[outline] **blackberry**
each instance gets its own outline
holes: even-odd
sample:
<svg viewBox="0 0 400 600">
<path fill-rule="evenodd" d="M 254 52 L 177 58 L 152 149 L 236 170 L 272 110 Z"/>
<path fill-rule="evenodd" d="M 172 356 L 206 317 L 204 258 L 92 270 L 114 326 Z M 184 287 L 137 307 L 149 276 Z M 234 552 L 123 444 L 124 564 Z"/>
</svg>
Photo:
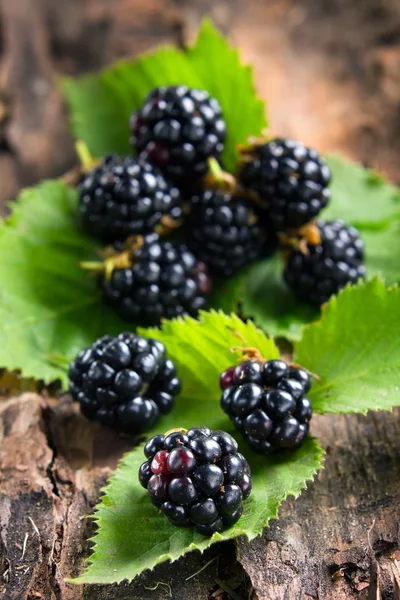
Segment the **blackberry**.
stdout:
<svg viewBox="0 0 400 600">
<path fill-rule="evenodd" d="M 214 274 L 226 277 L 233 275 L 236 271 L 259 258 L 261 254 L 270 253 L 276 246 L 276 237 L 271 234 L 267 240 L 265 233 L 260 227 L 256 216 L 252 208 L 242 199 L 221 191 L 207 190 L 200 195 L 196 195 L 191 200 L 187 242 L 194 254 L 202 260 Z"/>
<path fill-rule="evenodd" d="M 133 252 L 132 264 L 124 268 L 115 268 L 112 272 L 111 277 L 107 280 L 107 275 L 102 278 L 102 284 L 105 300 L 119 312 L 126 320 L 144 325 L 152 325 L 159 324 L 162 318 L 172 318 L 187 314 L 195 316 L 199 310 L 205 307 L 206 297 L 210 290 L 211 286 L 205 265 L 196 259 L 185 245 L 160 239 L 155 233 L 144 237 L 142 245 Z"/>
<path fill-rule="evenodd" d="M 328 203 L 330 198 L 330 191 L 328 187 L 331 179 L 330 170 L 323 157 L 315 150 L 305 147 L 302 143 L 291 140 L 278 138 L 263 144 L 250 148 L 239 177 L 242 186 L 256 193 L 261 204 L 265 202 L 266 217 L 277 231 L 285 231 L 301 227 L 317 216 Z"/>
<path fill-rule="evenodd" d="M 353 227 L 348 226 L 339 220 L 327 222 L 321 220 L 316 223 L 318 230 L 319 243 L 315 240 L 306 242 L 305 247 L 299 247 L 290 253 L 284 272 L 284 278 L 288 285 L 300 299 L 314 305 L 319 306 L 328 301 L 331 296 L 337 293 L 348 284 L 353 284 L 365 276 L 366 269 L 363 263 L 364 257 L 364 244 L 357 230 Z"/>
<path fill-rule="evenodd" d="M 121 157 L 113 155 L 105 157 L 102 162 L 85 176 L 78 187 L 80 198 L 79 208 L 84 225 L 89 232 L 106 242 L 112 242 L 125 239 L 129 236 L 151 232 L 166 220 L 168 224 L 174 223 L 178 224 L 182 216 L 182 211 L 180 193 L 178 189 L 168 184 L 161 173 L 157 168 L 143 160 L 137 160 L 131 157 Z"/>
<path fill-rule="evenodd" d="M 280 360 L 272 360 L 264 363 L 258 360 L 246 360 L 237 366 L 231 367 L 222 373 L 220 380 L 220 386 L 223 391 L 221 399 L 221 406 L 255 451 L 265 454 L 285 449 L 295 450 L 302 444 L 307 435 L 312 414 L 311 402 L 306 395 L 311 386 L 311 378 L 305 370 L 287 364 Z M 234 474 L 237 465 L 230 465 Z"/>
<path fill-rule="evenodd" d="M 249 466 L 245 458 L 237 452 L 238 446 L 233 437 L 222 431 L 212 431 L 207 428 L 193 428 L 188 431 L 178 430 L 155 436 L 148 441 L 143 450 L 147 459 L 139 468 L 139 482 L 147 490 L 152 503 L 160 509 L 173 525 L 186 527 L 193 526 L 200 533 L 207 536 L 232 525 L 238 521 L 243 511 L 243 502 L 250 494 L 252 485 Z"/>
<path fill-rule="evenodd" d="M 81 411 L 88 419 L 95 420 L 123 432 L 131 434 L 138 434 L 148 430 L 157 422 L 161 415 L 169 413 L 173 409 L 174 397 L 180 392 L 181 384 L 173 362 L 166 357 L 166 350 L 163 344 L 157 340 L 145 338 L 131 332 L 124 332 L 115 337 L 107 335 L 99 339 L 90 347 L 83 349 L 71 363 L 69 370 L 70 392 L 73 398 L 80 403 Z M 142 472 L 142 477 L 146 477 L 146 473 Z"/>
<path fill-rule="evenodd" d="M 226 135 L 226 125 L 222 117 L 222 110 L 217 100 L 209 96 L 207 91 L 192 89 L 182 85 L 156 88 L 150 92 L 141 108 L 131 116 L 132 137 L 131 142 L 135 150 L 161 169 L 167 178 L 179 184 L 190 184 L 204 176 L 208 169 L 207 160 L 212 157 L 220 159 Z"/>
</svg>

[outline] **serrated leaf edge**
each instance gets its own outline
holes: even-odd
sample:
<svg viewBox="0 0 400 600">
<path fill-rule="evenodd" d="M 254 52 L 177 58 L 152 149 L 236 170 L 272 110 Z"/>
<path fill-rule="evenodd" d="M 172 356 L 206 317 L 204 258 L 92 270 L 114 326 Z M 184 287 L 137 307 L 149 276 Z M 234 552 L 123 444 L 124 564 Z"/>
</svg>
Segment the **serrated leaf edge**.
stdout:
<svg viewBox="0 0 400 600">
<path fill-rule="evenodd" d="M 262 529 L 259 533 L 254 534 L 250 533 L 245 529 L 235 529 L 235 535 L 229 537 L 223 536 L 218 532 L 208 539 L 208 543 L 203 548 L 199 548 L 196 543 L 191 543 L 184 551 L 178 555 L 174 555 L 174 553 L 166 553 L 161 555 L 155 559 L 151 566 L 144 569 L 138 572 L 129 580 L 125 578 L 117 579 L 112 583 L 119 584 L 125 581 L 131 582 L 140 575 L 148 571 L 152 571 L 156 566 L 168 560 L 171 563 L 175 562 L 192 551 L 197 551 L 201 554 L 216 542 L 234 540 L 238 537 L 244 536 L 249 542 L 262 534 L 262 530 L 267 526 L 270 520 L 277 518 L 280 505 L 289 497 L 298 498 L 301 494 L 315 479 L 318 473 L 324 466 L 324 459 L 326 452 L 320 445 L 317 438 L 312 437 L 315 447 L 315 454 L 318 459 L 319 465 L 310 477 L 302 481 L 301 489 L 297 491 L 289 490 L 281 497 L 272 515 L 269 515 L 262 525 Z M 104 506 L 107 507 L 104 503 L 108 488 L 111 486 L 114 480 L 119 473 L 120 468 L 128 466 L 127 461 L 132 452 L 138 452 L 143 449 L 144 443 L 131 451 L 124 454 L 109 481 L 101 490 L 104 494 L 99 504 L 96 508 L 95 514 L 90 516 L 96 523 L 100 522 L 101 518 L 98 514 Z M 76 578 L 65 578 L 66 582 L 79 585 L 82 584 L 111 584 L 110 581 L 101 581 L 96 578 L 92 579 L 84 573 Z M 86 568 L 87 570 L 93 563 L 94 550 L 91 556 L 87 559 Z M 96 543 L 97 534 L 87 540 L 93 543 Z"/>
</svg>

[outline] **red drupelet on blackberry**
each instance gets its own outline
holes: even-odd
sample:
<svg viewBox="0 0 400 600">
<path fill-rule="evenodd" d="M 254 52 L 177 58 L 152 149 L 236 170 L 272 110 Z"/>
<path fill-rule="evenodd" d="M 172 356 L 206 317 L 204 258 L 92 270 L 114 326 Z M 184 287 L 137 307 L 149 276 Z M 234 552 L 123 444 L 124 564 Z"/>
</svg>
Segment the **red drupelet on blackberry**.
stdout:
<svg viewBox="0 0 400 600">
<path fill-rule="evenodd" d="M 203 177 L 208 169 L 207 162 L 209 158 L 213 157 L 219 160 L 223 150 L 226 133 L 226 125 L 222 117 L 222 110 L 216 99 L 210 97 L 207 91 L 192 89 L 182 85 L 156 88 L 149 93 L 142 107 L 131 116 L 132 137 L 131 142 L 134 149 L 148 160 L 160 168 L 168 179 L 186 187 Z"/>
<path fill-rule="evenodd" d="M 250 494 L 252 485 L 249 465 L 243 456 L 237 452 L 238 447 L 236 441 L 228 433 L 221 431 L 212 431 L 207 428 L 195 428 L 188 430 L 174 430 L 162 436 L 158 435 L 150 439 L 144 447 L 144 452 L 147 459 L 139 468 L 139 482 L 146 489 L 153 504 L 161 509 L 173 525 L 186 527 L 193 526 L 200 533 L 207 536 L 232 525 L 238 521 L 243 511 L 243 502 Z"/>
<path fill-rule="evenodd" d="M 115 429 L 131 434 L 138 434 L 148 430 L 157 422 L 161 415 L 169 413 L 173 409 L 174 398 L 180 391 L 181 385 L 173 362 L 167 358 L 164 345 L 157 340 L 145 338 L 133 333 L 125 332 L 115 337 L 105 336 L 96 341 L 92 346 L 81 351 L 71 363 L 69 371 L 70 391 L 74 399 L 80 403 L 82 413 L 91 420 L 97 420 Z"/>
<path fill-rule="evenodd" d="M 274 227 L 276 231 L 285 231 L 298 228 L 315 218 L 328 203 L 330 198 L 330 191 L 328 187 L 331 179 L 330 170 L 324 158 L 315 150 L 305 147 L 302 143 L 291 140 L 278 138 L 267 142 L 254 145 L 245 150 L 243 165 L 239 175 L 239 181 L 243 187 L 256 194 L 260 205 L 264 205 L 265 220 Z"/>
<path fill-rule="evenodd" d="M 312 414 L 311 402 L 306 396 L 311 386 L 311 380 L 306 370 L 293 366 L 289 366 L 281 360 L 264 361 L 260 360 L 246 360 L 235 367 L 231 367 L 221 374 L 220 384 L 223 391 L 221 399 L 221 407 L 229 416 L 237 428 L 244 436 L 255 451 L 265 454 L 286 449 L 295 450 L 302 444 L 307 435 Z"/>
<path fill-rule="evenodd" d="M 131 157 L 121 157 L 114 155 L 103 158 L 101 163 L 85 175 L 78 187 L 80 198 L 79 208 L 84 225 L 88 231 L 100 239 L 108 243 L 123 241 L 129 236 L 150 233 L 165 222 L 169 225 L 173 224 L 178 225 L 182 217 L 182 210 L 180 193 L 177 188 L 167 183 L 160 171 L 154 166 L 143 160 L 138 160 Z"/>
<path fill-rule="evenodd" d="M 230 277 L 238 270 L 253 262 L 262 255 L 269 255 L 277 248 L 277 240 L 275 234 L 271 232 L 267 234 L 265 227 L 261 228 L 257 216 L 246 200 L 218 190 L 206 190 L 202 194 L 192 197 L 190 205 L 190 215 L 188 220 L 187 237 L 187 243 L 197 257 L 205 263 L 212 273 L 224 277 Z"/>
<path fill-rule="evenodd" d="M 328 301 L 331 296 L 337 293 L 348 284 L 353 284 L 365 276 L 366 270 L 363 263 L 364 257 L 364 244 L 357 230 L 353 227 L 345 225 L 342 221 L 338 220 L 327 222 L 320 220 L 316 223 L 317 240 L 304 240 L 305 244 L 301 244 L 289 253 L 284 272 L 284 279 L 299 299 L 314 305 L 319 306 Z"/>
<path fill-rule="evenodd" d="M 101 284 L 106 301 L 112 306 L 128 321 L 148 325 L 159 324 L 162 318 L 173 318 L 187 314 L 194 316 L 205 307 L 207 294 L 211 291 L 211 282 L 207 274 L 206 266 L 193 255 L 184 244 L 170 242 L 160 238 L 157 234 L 144 236 L 139 246 L 133 249 L 126 264 L 122 266 L 116 263 L 110 276 L 105 272 L 101 279 Z"/>
</svg>

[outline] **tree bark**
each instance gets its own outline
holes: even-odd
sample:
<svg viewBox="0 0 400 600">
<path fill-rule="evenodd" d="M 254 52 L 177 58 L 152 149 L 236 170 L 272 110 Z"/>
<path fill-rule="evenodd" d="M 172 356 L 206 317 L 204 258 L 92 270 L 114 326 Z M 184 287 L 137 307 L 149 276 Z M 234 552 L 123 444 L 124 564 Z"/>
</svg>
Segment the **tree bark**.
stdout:
<svg viewBox="0 0 400 600">
<path fill-rule="evenodd" d="M 254 600 L 345 599 L 385 600 L 399 598 L 400 566 L 399 522 L 400 518 L 400 412 L 371 414 L 367 416 L 314 417 L 312 433 L 320 437 L 327 452 L 324 469 L 298 500 L 287 500 L 280 509 L 279 519 L 271 523 L 262 536 L 249 543 L 243 539 L 238 541 L 235 555 L 234 544 L 218 544 L 202 555 L 195 553 L 176 563 L 159 565 L 153 572 L 145 573 L 132 583 L 115 586 L 77 586 L 66 583 L 65 578 L 79 575 L 89 554 L 93 523 L 88 517 L 98 500 L 101 489 L 123 453 L 132 447 L 131 441 L 103 427 L 89 423 L 80 415 L 77 407 L 66 395 L 59 401 L 29 393 L 2 402 L 0 412 L 1 448 L 0 452 L 1 596 L 10 600 L 50 599 L 71 600 L 145 599 L 149 598 L 200 599 L 250 598 Z"/>
</svg>

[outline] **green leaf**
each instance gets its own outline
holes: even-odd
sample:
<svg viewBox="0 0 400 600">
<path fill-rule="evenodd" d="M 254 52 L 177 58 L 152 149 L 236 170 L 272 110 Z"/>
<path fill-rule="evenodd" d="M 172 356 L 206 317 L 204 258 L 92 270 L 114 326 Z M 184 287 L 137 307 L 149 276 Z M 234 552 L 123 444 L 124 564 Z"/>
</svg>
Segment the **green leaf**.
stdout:
<svg viewBox="0 0 400 600">
<path fill-rule="evenodd" d="M 387 286 L 400 281 L 400 220 L 392 222 L 383 229 L 376 230 L 366 230 L 362 231 L 362 237 L 365 243 L 367 273 L 369 278 L 379 275 L 382 276 Z"/>
<path fill-rule="evenodd" d="M 237 160 L 237 144 L 245 142 L 250 135 L 258 136 L 266 125 L 263 103 L 255 94 L 251 67 L 241 65 L 237 51 L 230 48 L 227 42 L 209 21 L 204 20 L 195 45 L 184 52 L 176 48 L 162 48 L 153 53 L 144 55 L 135 60 L 122 61 L 96 75 L 85 76 L 77 80 L 64 78 L 61 83 L 71 113 L 71 123 L 74 134 L 85 142 L 93 155 L 100 156 L 112 152 L 127 154 L 131 153 L 129 142 L 129 119 L 132 111 L 138 109 L 149 91 L 156 86 L 184 84 L 206 90 L 220 102 L 228 130 L 228 137 L 225 145 L 224 158 L 225 168 L 233 170 Z"/>
<path fill-rule="evenodd" d="M 318 311 L 308 305 L 298 302 L 282 278 L 283 265 L 281 257 L 277 256 L 271 259 L 258 262 L 228 281 L 216 291 L 214 302 L 225 310 L 234 310 L 238 306 L 245 317 L 250 317 L 270 335 L 286 337 L 291 340 L 300 339 L 303 325 L 310 322 L 318 316 Z"/>
<path fill-rule="evenodd" d="M 338 156 L 328 156 L 327 160 L 332 172 L 332 183 L 331 187 L 332 195 L 331 201 L 327 209 L 323 212 L 322 217 L 326 220 L 339 218 L 361 229 L 375 229 L 386 225 L 395 217 L 400 217 L 400 192 L 398 188 L 388 182 L 376 172 L 366 169 L 356 163 L 348 161 Z"/>
<path fill-rule="evenodd" d="M 35 188 L 25 190 L 17 203 L 13 205 L 13 215 L 0 227 L 0 251 L 2 258 L 0 266 L 0 366 L 10 369 L 20 369 L 24 377 L 32 377 L 49 382 L 59 378 L 66 383 L 66 360 L 105 332 L 116 333 L 124 328 L 123 323 L 103 305 L 94 280 L 85 275 L 77 264 L 93 251 L 93 242 L 80 232 L 77 222 L 77 192 L 58 181 L 48 181 Z"/>
<path fill-rule="evenodd" d="M 343 413 L 357 412 L 364 413 L 370 410 L 388 410 L 400 404 L 400 291 L 398 287 L 387 289 L 382 281 L 376 278 L 368 282 L 347 288 L 336 297 L 332 298 L 323 310 L 321 319 L 305 328 L 302 340 L 296 344 L 294 360 L 322 378 L 321 383 L 315 382 L 310 393 L 314 409 L 318 413 Z"/>
<path fill-rule="evenodd" d="M 171 525 L 163 515 L 152 505 L 137 479 L 137 471 L 144 458 L 141 446 L 126 456 L 114 474 L 96 513 L 96 518 L 99 529 L 94 539 L 94 551 L 86 571 L 75 583 L 109 583 L 132 579 L 140 573 L 166 560 L 174 560 L 193 550 L 204 550 L 213 543 L 243 535 L 251 539 L 259 535 L 270 519 L 276 517 L 279 504 L 289 495 L 297 496 L 320 467 L 323 453 L 316 440 L 309 437 L 301 448 L 293 454 L 282 457 L 263 457 L 254 453 L 238 438 L 240 445 L 251 465 L 253 481 L 253 493 L 246 502 L 244 515 L 234 527 L 206 538 L 190 529 L 179 529 Z M 266 358 L 278 357 L 278 352 L 272 340 L 268 338 L 250 322 L 244 323 L 235 315 L 229 317 L 220 312 L 202 313 L 200 321 L 189 319 L 165 322 L 162 330 L 143 330 L 142 334 L 155 336 L 167 346 L 169 355 L 178 365 L 183 383 L 183 391 L 172 414 L 162 420 L 153 433 L 179 426 L 187 428 L 207 424 L 210 428 L 228 430 L 236 436 L 228 417 L 222 413 L 219 404 L 220 393 L 218 384 L 221 371 L 237 361 L 229 350 L 234 345 L 258 346 Z"/>
</svg>

